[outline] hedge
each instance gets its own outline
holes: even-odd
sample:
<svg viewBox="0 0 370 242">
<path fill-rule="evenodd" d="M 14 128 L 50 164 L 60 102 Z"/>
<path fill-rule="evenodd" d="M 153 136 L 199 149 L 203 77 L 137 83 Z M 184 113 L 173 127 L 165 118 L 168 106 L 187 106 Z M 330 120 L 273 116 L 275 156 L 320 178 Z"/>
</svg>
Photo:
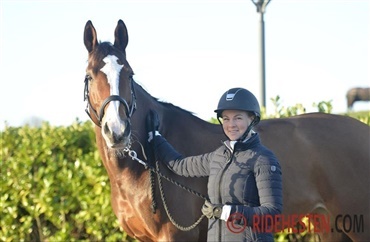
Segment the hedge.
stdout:
<svg viewBox="0 0 370 242">
<path fill-rule="evenodd" d="M 1 133 L 1 182 L 0 241 L 9 241 L 120 241 L 131 240 L 120 228 L 111 206 L 110 199 L 110 188 L 108 176 L 99 156 L 95 143 L 95 136 L 91 122 L 80 122 L 76 121 L 73 125 L 65 127 L 54 127 L 44 122 L 41 127 L 7 127 Z"/>
</svg>

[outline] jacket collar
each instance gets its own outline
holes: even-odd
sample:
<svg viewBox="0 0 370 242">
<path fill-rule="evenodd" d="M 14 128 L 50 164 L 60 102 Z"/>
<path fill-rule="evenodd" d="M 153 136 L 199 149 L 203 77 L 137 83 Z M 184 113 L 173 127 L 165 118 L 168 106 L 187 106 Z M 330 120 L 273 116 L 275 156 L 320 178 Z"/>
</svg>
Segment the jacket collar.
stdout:
<svg viewBox="0 0 370 242">
<path fill-rule="evenodd" d="M 241 142 L 237 141 L 234 145 L 230 144 L 230 143 L 234 141 L 225 141 L 224 143 L 227 148 L 231 151 L 243 151 L 249 149 L 251 149 L 259 145 L 260 143 L 259 133 L 253 133 L 251 137 L 243 142 Z"/>
</svg>

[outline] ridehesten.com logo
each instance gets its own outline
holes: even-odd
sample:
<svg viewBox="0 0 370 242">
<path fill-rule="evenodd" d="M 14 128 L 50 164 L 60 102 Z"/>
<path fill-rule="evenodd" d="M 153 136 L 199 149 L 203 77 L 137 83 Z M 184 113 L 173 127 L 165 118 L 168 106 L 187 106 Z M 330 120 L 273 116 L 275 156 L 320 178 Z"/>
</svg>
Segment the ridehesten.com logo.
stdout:
<svg viewBox="0 0 370 242">
<path fill-rule="evenodd" d="M 282 215 L 282 214 L 273 216 L 271 215 L 254 215 L 252 223 L 248 225 L 247 219 L 240 213 L 232 213 L 229 217 L 226 223 L 229 230 L 234 233 L 242 233 L 247 226 L 251 228 L 253 232 L 260 233 L 279 233 L 284 231 L 290 233 L 302 233 L 306 232 L 311 233 L 317 233 L 347 232 L 364 233 L 364 220 L 363 215 L 337 215 L 332 223 L 330 215 L 318 214 L 302 214 Z"/>
</svg>

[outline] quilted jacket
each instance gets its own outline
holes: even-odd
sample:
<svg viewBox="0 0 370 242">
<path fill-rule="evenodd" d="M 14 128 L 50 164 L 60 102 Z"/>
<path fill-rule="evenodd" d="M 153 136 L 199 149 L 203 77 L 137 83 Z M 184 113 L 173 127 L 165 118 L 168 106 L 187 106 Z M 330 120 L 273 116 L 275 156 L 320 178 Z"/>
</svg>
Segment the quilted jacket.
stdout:
<svg viewBox="0 0 370 242">
<path fill-rule="evenodd" d="M 263 227 L 255 221 L 265 221 L 261 219 L 265 215 L 273 216 L 281 213 L 283 208 L 282 187 L 282 172 L 279 162 L 273 153 L 269 149 L 262 145 L 258 134 L 254 133 L 252 137 L 245 142 L 237 142 L 232 150 L 228 141 L 212 152 L 196 156 L 187 157 L 183 157 L 161 136 L 155 136 L 154 148 L 158 159 L 166 164 L 171 170 L 179 175 L 191 177 L 208 177 L 208 193 L 211 203 L 223 205 L 231 205 L 231 213 L 228 221 L 217 219 L 209 219 L 207 241 L 273 241 L 273 234 L 269 231 L 265 233 Z M 269 222 L 268 226 L 273 226 Z"/>
</svg>

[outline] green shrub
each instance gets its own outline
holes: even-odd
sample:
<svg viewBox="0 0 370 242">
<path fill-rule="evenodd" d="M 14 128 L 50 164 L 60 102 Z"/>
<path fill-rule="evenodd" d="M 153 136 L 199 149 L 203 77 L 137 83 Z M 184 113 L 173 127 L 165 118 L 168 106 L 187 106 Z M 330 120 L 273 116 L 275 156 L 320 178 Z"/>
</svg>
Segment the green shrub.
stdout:
<svg viewBox="0 0 370 242">
<path fill-rule="evenodd" d="M 110 201 L 110 187 L 107 173 L 101 162 L 95 143 L 95 135 L 90 122 L 81 123 L 76 121 L 73 125 L 65 127 L 54 127 L 44 122 L 41 127 L 6 127 L 1 134 L 1 181 L 0 241 L 75 241 L 79 240 L 96 241 L 118 241 L 129 240 L 125 233 L 121 230 L 112 209 Z"/>
<path fill-rule="evenodd" d="M 343 115 L 351 117 L 357 119 L 362 122 L 368 125 L 370 125 L 370 111 L 362 111 L 358 112 L 350 112 L 343 114 Z"/>
</svg>

